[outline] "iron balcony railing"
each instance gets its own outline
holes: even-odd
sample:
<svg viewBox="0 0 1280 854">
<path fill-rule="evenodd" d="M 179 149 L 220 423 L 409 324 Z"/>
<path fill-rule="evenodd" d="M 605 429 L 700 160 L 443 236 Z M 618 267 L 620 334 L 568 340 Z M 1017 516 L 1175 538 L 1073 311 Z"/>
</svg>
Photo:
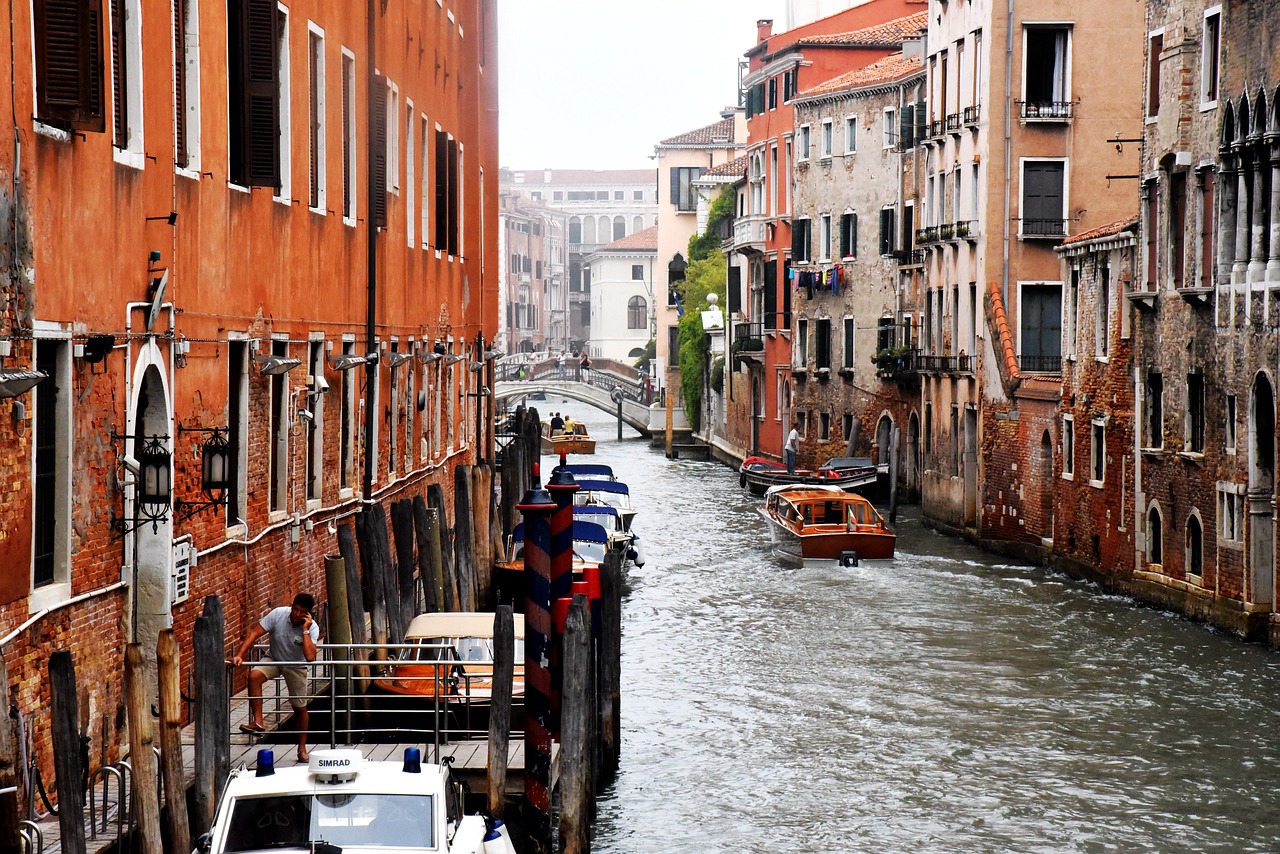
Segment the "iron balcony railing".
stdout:
<svg viewBox="0 0 1280 854">
<path fill-rule="evenodd" d="M 978 224 L 976 220 L 960 220 L 955 223 L 955 236 L 958 238 L 967 238 L 977 236 Z"/>
<path fill-rule="evenodd" d="M 939 239 L 944 241 L 953 239 L 955 236 L 955 223 L 943 223 L 939 228 L 938 233 Z"/>
<path fill-rule="evenodd" d="M 1022 119 L 1026 119 L 1042 121 L 1066 121 L 1072 118 L 1073 110 L 1073 104 L 1069 101 L 1020 101 L 1020 115 Z"/>
<path fill-rule="evenodd" d="M 1022 218 L 1021 223 L 1021 236 L 1025 238 L 1051 238 L 1055 239 L 1064 237 L 1066 233 L 1064 220 L 1057 218 Z"/>
<path fill-rule="evenodd" d="M 763 324 L 759 322 L 741 322 L 733 325 L 733 341 L 732 346 L 735 353 L 744 352 L 760 352 L 764 350 L 763 331 Z"/>
<path fill-rule="evenodd" d="M 925 250 L 917 249 L 909 250 L 896 250 L 893 255 L 901 266 L 922 266 L 925 262 Z"/>
<path fill-rule="evenodd" d="M 1020 354 L 1018 359 L 1019 369 L 1026 372 L 1033 373 L 1060 374 L 1062 362 L 1061 356 L 1049 355 Z"/>
<path fill-rule="evenodd" d="M 953 113 L 946 116 L 946 128 L 948 132 L 958 132 L 961 128 L 961 113 Z"/>
<path fill-rule="evenodd" d="M 980 105 L 975 105 L 964 108 L 963 113 L 963 121 L 966 126 L 976 126 L 980 118 Z"/>
<path fill-rule="evenodd" d="M 917 229 L 915 235 L 915 242 L 918 244 L 927 244 L 935 242 L 939 239 L 939 229 L 936 225 Z"/>
<path fill-rule="evenodd" d="M 942 136 L 944 133 L 944 120 L 940 119 L 931 121 L 929 126 L 930 130 L 930 137 L 934 138 Z"/>
</svg>

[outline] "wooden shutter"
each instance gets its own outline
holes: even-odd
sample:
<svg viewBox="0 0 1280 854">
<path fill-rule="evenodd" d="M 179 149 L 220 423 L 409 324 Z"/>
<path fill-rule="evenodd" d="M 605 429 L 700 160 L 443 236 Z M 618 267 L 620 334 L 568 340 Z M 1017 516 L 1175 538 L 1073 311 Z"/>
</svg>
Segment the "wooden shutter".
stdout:
<svg viewBox="0 0 1280 854">
<path fill-rule="evenodd" d="M 927 101 L 920 101 L 915 106 L 914 122 L 915 128 L 914 136 L 918 140 L 923 140 L 929 138 L 929 129 L 928 106 Z"/>
<path fill-rule="evenodd" d="M 678 208 L 681 195 L 680 189 L 681 183 L 681 170 L 678 166 L 670 169 L 670 203 Z"/>
<path fill-rule="evenodd" d="M 459 145 L 457 140 L 448 139 L 448 255 L 460 256 L 460 247 L 459 242 L 460 234 L 459 211 L 460 178 L 459 173 Z"/>
<path fill-rule="evenodd" d="M 810 221 L 806 219 L 798 219 L 793 222 L 792 229 L 792 258 L 798 262 L 807 262 L 809 258 L 809 237 Z"/>
<path fill-rule="evenodd" d="M 115 147 L 124 149 L 128 146 L 128 131 L 127 112 L 128 108 L 126 78 L 127 74 L 126 61 L 125 5 L 124 0 L 110 0 L 113 107 L 113 135 Z"/>
<path fill-rule="evenodd" d="M 184 167 L 188 165 L 185 113 L 187 105 L 186 84 L 185 20 L 187 0 L 174 0 L 173 7 L 174 65 L 174 110 L 175 132 L 175 165 Z"/>
<path fill-rule="evenodd" d="M 354 122 L 352 98 L 352 78 L 354 74 L 354 64 L 344 56 L 342 64 L 342 146 L 343 200 L 343 216 L 352 216 L 354 211 L 352 168 L 351 158 L 354 134 Z"/>
<path fill-rule="evenodd" d="M 388 91 L 387 78 L 380 75 L 374 75 L 371 86 L 370 96 L 372 132 L 370 145 L 373 168 L 371 180 L 373 185 L 370 189 L 373 208 L 372 219 L 374 227 L 383 228 L 387 227 L 387 201 L 386 196 L 387 174 Z"/>
<path fill-rule="evenodd" d="M 104 133 L 103 89 L 101 0 L 34 0 L 33 7 L 35 43 L 37 118 L 53 126 Z"/>
<path fill-rule="evenodd" d="M 448 189 L 448 136 L 443 130 L 437 130 L 435 140 L 435 166 L 433 172 L 435 179 L 435 236 L 434 245 L 437 250 L 446 248 L 448 244 L 448 216 L 447 211 Z"/>
<path fill-rule="evenodd" d="M 792 262 L 788 258 L 783 264 L 781 293 L 782 297 L 782 317 L 777 327 L 790 330 L 792 323 L 791 311 L 792 307 L 792 292 L 790 270 Z M 774 265 L 770 264 L 766 270 L 776 270 Z M 773 286 L 776 290 L 776 274 Z"/>
<path fill-rule="evenodd" d="M 1023 186 L 1023 233 L 1061 236 L 1064 232 L 1063 215 L 1063 186 L 1064 168 L 1061 162 L 1031 162 L 1024 165 Z"/>
<path fill-rule="evenodd" d="M 728 268 L 727 289 L 727 293 L 728 309 L 730 314 L 742 311 L 741 277 L 741 269 L 737 265 L 733 265 Z"/>
<path fill-rule="evenodd" d="M 241 72 L 245 81 L 243 102 L 246 185 L 280 188 L 279 154 L 278 71 L 279 25 L 275 0 L 241 0 L 244 4 Z"/>
<path fill-rule="evenodd" d="M 319 83 L 319 62 L 324 58 L 320 54 L 320 45 L 316 35 L 308 32 L 309 74 L 308 86 L 309 96 L 309 132 L 308 136 L 309 154 L 309 174 L 310 206 L 317 209 L 320 204 L 320 180 L 318 159 L 320 138 L 319 105 L 320 100 Z"/>
<path fill-rule="evenodd" d="M 778 316 L 776 277 L 776 262 L 769 260 L 764 263 L 763 309 L 764 313 L 763 322 L 763 329 L 776 329 Z"/>
<path fill-rule="evenodd" d="M 914 146 L 915 105 L 906 105 L 902 110 L 899 119 L 899 141 L 898 148 L 901 150 L 906 150 Z"/>
</svg>

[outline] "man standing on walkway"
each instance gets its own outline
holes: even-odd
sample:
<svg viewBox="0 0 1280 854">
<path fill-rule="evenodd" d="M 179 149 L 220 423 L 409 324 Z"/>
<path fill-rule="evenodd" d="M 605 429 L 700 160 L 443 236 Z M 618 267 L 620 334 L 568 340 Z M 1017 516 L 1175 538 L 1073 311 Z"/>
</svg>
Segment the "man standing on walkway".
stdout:
<svg viewBox="0 0 1280 854">
<path fill-rule="evenodd" d="M 788 474 L 795 475 L 796 458 L 799 444 L 799 435 L 798 431 L 800 424 L 799 420 L 797 419 L 793 422 L 791 431 L 788 435 L 784 449 L 785 462 Z"/>
<path fill-rule="evenodd" d="M 251 720 L 240 727 L 242 731 L 253 734 L 267 731 L 263 714 L 263 688 L 267 680 L 283 675 L 288 691 L 290 705 L 294 710 L 298 727 L 298 758 L 301 763 L 308 760 L 306 741 L 309 719 L 307 704 L 307 672 L 303 661 L 310 662 L 316 659 L 319 631 L 312 614 L 316 602 L 310 594 L 300 593 L 295 596 L 292 606 L 278 607 L 270 611 L 248 633 L 231 661 L 238 668 L 258 640 L 265 635 L 270 635 L 268 654 L 261 663 L 250 671 L 248 696 Z"/>
</svg>

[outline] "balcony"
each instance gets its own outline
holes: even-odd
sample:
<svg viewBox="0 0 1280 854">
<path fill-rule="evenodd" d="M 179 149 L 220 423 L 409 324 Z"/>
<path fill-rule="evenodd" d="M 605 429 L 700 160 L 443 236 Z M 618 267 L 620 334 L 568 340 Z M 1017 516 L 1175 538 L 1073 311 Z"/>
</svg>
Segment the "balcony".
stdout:
<svg viewBox="0 0 1280 854">
<path fill-rule="evenodd" d="M 915 235 L 915 242 L 919 245 L 923 245 L 933 243 L 939 241 L 939 229 L 936 225 L 917 229 Z"/>
<path fill-rule="evenodd" d="M 763 324 L 759 322 L 742 322 L 733 324 L 733 338 L 732 349 L 734 353 L 762 353 L 764 349 L 764 339 Z"/>
<path fill-rule="evenodd" d="M 955 238 L 955 223 L 944 223 L 938 227 L 938 238 L 943 241 L 949 241 Z"/>
<path fill-rule="evenodd" d="M 1021 227 L 1019 237 L 1026 239 L 1050 239 L 1059 240 L 1066 235 L 1065 222 L 1060 218 L 1024 218 L 1020 220 Z"/>
<path fill-rule="evenodd" d="M 979 122 L 980 116 L 980 105 L 974 105 L 963 109 L 963 124 L 972 128 L 976 128 Z"/>
<path fill-rule="evenodd" d="M 763 252 L 766 244 L 766 233 L 765 228 L 767 217 L 759 215 L 750 215 L 736 218 L 733 225 L 733 250 L 738 251 L 748 251 Z"/>
<path fill-rule="evenodd" d="M 893 348 L 881 351 L 873 357 L 877 370 L 877 375 L 882 379 L 903 383 L 913 381 L 918 378 L 919 370 L 918 362 L 919 354 L 917 350 L 909 348 Z"/>
<path fill-rule="evenodd" d="M 1045 123 L 1064 123 L 1070 121 L 1073 116 L 1073 103 L 1068 101 L 1020 101 L 1020 118 L 1025 121 Z"/>
<path fill-rule="evenodd" d="M 946 116 L 946 129 L 948 133 L 959 134 L 962 126 L 961 117 L 961 113 L 953 113 Z"/>
<path fill-rule="evenodd" d="M 1061 374 L 1062 356 L 1020 354 L 1018 358 L 1019 369 L 1025 373 Z"/>
<path fill-rule="evenodd" d="M 925 262 L 925 254 L 923 250 L 919 249 L 913 249 L 909 250 L 897 250 L 893 253 L 895 258 L 900 266 L 923 266 Z"/>
<path fill-rule="evenodd" d="M 955 229 L 955 237 L 965 239 L 976 239 L 978 232 L 978 222 L 975 220 L 961 220 L 954 223 Z"/>
<path fill-rule="evenodd" d="M 931 121 L 929 125 L 929 134 L 930 138 L 938 138 L 944 136 L 944 120 L 940 119 Z"/>
</svg>

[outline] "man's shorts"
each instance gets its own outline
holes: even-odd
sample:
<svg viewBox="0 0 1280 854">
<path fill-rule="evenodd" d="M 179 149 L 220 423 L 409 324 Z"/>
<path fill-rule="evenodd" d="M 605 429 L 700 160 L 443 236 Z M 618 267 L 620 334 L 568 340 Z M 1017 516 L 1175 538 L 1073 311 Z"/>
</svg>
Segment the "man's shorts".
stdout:
<svg viewBox="0 0 1280 854">
<path fill-rule="evenodd" d="M 306 708 L 307 681 L 305 668 L 293 667 L 285 667 L 265 659 L 253 669 L 263 672 L 267 679 L 273 679 L 279 676 L 283 676 L 288 690 L 290 705 L 296 709 Z"/>
</svg>

